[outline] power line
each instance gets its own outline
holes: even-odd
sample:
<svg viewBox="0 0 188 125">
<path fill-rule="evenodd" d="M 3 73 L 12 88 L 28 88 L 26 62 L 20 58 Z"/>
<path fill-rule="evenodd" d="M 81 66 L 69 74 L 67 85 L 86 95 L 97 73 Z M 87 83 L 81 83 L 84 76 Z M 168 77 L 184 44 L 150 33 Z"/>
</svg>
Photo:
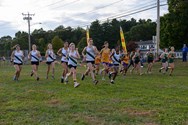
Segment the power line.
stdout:
<svg viewBox="0 0 188 125">
<path fill-rule="evenodd" d="M 110 19 L 108 18 L 114 18 L 114 17 L 123 15 L 129 13 L 131 13 L 138 10 L 142 9 L 147 8 L 153 5 L 157 5 L 156 1 L 155 3 L 154 3 L 140 7 L 140 5 L 138 9 L 137 7 L 135 10 L 135 8 L 125 11 L 123 13 L 117 14 L 106 18 Z M 162 1 L 160 2 L 164 2 L 166 1 Z"/>
<path fill-rule="evenodd" d="M 109 19 L 107 18 L 108 20 L 118 19 L 118 18 L 126 17 L 126 16 L 130 16 L 131 15 L 137 14 L 138 13 L 153 9 L 157 7 L 157 5 L 145 9 L 139 10 L 135 12 L 133 12 L 128 14 L 125 14 L 117 17 L 114 17 L 114 18 Z M 79 27 L 85 27 L 91 24 L 90 22 L 89 24 L 83 25 L 82 26 L 79 26 Z M 160 6 L 165 6 L 169 4 L 162 4 Z M 99 20 L 100 21 L 100 20 Z M 78 27 L 78 26 L 77 26 Z"/>
<path fill-rule="evenodd" d="M 132 15 L 138 13 L 152 9 L 157 7 L 157 5 L 149 8 L 148 8 L 137 11 L 129 14 L 126 14 L 121 16 L 113 17 L 116 18 L 122 18 L 123 17 Z M 164 6 L 169 4 L 162 4 L 159 6 Z"/>
<path fill-rule="evenodd" d="M 96 7 L 98 9 L 94 9 L 89 11 L 85 13 L 82 13 L 76 16 L 78 16 L 83 15 L 97 11 L 101 9 L 103 9 L 118 3 L 123 1 L 125 0 L 119 0 L 111 3 L 98 8 Z"/>
</svg>

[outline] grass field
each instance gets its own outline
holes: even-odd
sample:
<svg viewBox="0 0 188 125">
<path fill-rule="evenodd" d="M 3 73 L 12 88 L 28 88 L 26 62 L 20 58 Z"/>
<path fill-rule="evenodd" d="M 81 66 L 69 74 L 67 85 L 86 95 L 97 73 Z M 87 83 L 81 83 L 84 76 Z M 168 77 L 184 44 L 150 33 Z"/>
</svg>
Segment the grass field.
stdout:
<svg viewBox="0 0 188 125">
<path fill-rule="evenodd" d="M 40 81 L 37 82 L 34 78 L 30 76 L 31 67 L 27 65 L 23 67 L 20 82 L 14 82 L 12 78 L 14 71 L 13 66 L 8 65 L 0 67 L 0 125 L 12 124 L 19 125 L 31 124 L 52 125 L 62 124 L 75 125 L 119 125 L 174 125 L 188 125 L 188 63 L 176 62 L 176 68 L 173 76 L 163 75 L 157 71 L 160 66 L 159 62 L 155 64 L 153 74 L 140 76 L 135 74 L 131 75 L 128 73 L 127 77 L 118 76 L 114 85 L 109 84 L 109 80 L 101 81 L 101 76 L 96 76 L 100 81 L 98 85 L 94 86 L 92 83 L 91 77 L 86 77 L 85 81 L 80 81 L 81 73 L 78 74 L 78 81 L 82 85 L 78 88 L 73 88 L 73 84 L 71 79 L 69 80 L 69 84 L 65 85 L 60 83 L 61 69 L 61 65 L 56 65 L 56 73 L 55 80 L 50 79 L 46 81 L 45 77 L 46 65 L 42 65 L 39 67 Z M 84 71 L 80 67 L 78 72 Z"/>
</svg>

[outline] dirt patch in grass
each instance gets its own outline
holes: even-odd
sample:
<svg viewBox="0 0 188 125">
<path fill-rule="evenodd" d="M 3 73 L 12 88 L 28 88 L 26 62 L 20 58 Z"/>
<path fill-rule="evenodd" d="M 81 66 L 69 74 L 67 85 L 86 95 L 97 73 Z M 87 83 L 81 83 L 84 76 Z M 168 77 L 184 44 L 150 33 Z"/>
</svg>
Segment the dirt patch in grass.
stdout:
<svg viewBox="0 0 188 125">
<path fill-rule="evenodd" d="M 63 103 L 62 102 L 62 101 L 58 99 L 52 99 L 48 101 L 47 100 L 47 104 L 51 106 L 58 106 Z"/>
<path fill-rule="evenodd" d="M 148 111 L 144 110 L 141 110 L 129 108 L 125 108 L 127 109 L 124 109 L 123 113 L 126 113 L 130 115 L 131 116 L 153 116 L 157 113 L 156 112 L 155 110 L 146 110 Z"/>
<path fill-rule="evenodd" d="M 145 123 L 142 125 L 157 125 L 159 124 L 153 123 L 149 122 L 151 123 Z"/>
<path fill-rule="evenodd" d="M 35 92 L 35 90 L 29 90 L 26 92 L 30 93 Z"/>
<path fill-rule="evenodd" d="M 101 125 L 106 125 L 106 124 L 105 120 L 103 120 L 100 118 L 98 118 L 94 116 L 82 114 L 74 114 L 74 116 L 76 119 L 80 119 L 80 118 L 84 120 L 87 124 L 92 125 L 98 125 L 96 124 Z"/>
</svg>

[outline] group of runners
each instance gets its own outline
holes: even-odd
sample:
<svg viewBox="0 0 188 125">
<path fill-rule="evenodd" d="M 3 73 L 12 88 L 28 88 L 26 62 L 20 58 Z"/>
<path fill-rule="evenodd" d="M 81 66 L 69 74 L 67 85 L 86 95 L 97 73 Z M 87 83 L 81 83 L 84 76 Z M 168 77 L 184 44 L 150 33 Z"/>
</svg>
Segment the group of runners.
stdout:
<svg viewBox="0 0 188 125">
<path fill-rule="evenodd" d="M 103 48 L 101 51 L 98 51 L 97 47 L 93 45 L 93 40 L 90 38 L 87 42 L 87 46 L 83 50 L 81 54 L 83 58 L 81 62 L 77 61 L 81 59 L 81 57 L 74 43 L 65 42 L 63 47 L 59 49 L 57 53 L 53 52 L 53 48 L 51 43 L 48 44 L 47 49 L 45 55 L 46 60 L 42 61 L 40 52 L 37 49 L 36 44 L 32 45 L 32 51 L 28 53 L 28 58 L 31 62 L 32 67 L 31 76 L 34 76 L 37 81 L 40 79 L 38 73 L 38 67 L 41 61 L 47 64 L 46 79 L 48 79 L 50 71 L 52 72 L 52 79 L 54 79 L 55 69 L 55 63 L 60 63 L 56 59 L 56 54 L 61 57 L 61 63 L 63 71 L 61 78 L 61 83 L 68 83 L 69 76 L 72 76 L 75 88 L 81 84 L 77 82 L 77 66 L 86 63 L 86 68 L 85 72 L 81 75 L 81 80 L 84 80 L 86 76 L 92 78 L 93 85 L 95 85 L 99 82 L 96 78 L 96 75 L 99 74 L 102 76 L 102 80 L 105 80 L 106 76 L 110 79 L 110 83 L 113 84 L 115 80 L 118 73 L 120 73 L 125 76 L 129 68 L 132 66 L 130 72 L 132 73 L 135 69 L 139 75 L 142 75 L 142 64 L 140 50 L 138 49 L 129 53 L 125 51 L 120 49 L 120 46 L 116 46 L 115 48 L 111 49 L 109 47 L 109 43 L 105 40 Z M 170 69 L 170 75 L 172 75 L 174 68 L 174 60 L 175 56 L 174 47 L 171 47 L 169 53 L 167 48 L 160 56 L 161 61 L 163 66 L 159 69 L 159 72 L 165 73 Z M 11 61 L 13 62 L 15 69 L 15 73 L 13 78 L 16 82 L 19 79 L 22 68 L 24 55 L 22 50 L 21 50 L 19 45 L 16 45 L 12 48 L 16 50 L 14 50 L 11 55 Z M 156 61 L 154 57 L 153 49 L 151 48 L 149 52 L 146 52 L 148 65 L 147 69 L 147 73 L 151 75 L 152 71 L 153 63 Z M 102 63 L 102 68 L 99 67 Z"/>
</svg>

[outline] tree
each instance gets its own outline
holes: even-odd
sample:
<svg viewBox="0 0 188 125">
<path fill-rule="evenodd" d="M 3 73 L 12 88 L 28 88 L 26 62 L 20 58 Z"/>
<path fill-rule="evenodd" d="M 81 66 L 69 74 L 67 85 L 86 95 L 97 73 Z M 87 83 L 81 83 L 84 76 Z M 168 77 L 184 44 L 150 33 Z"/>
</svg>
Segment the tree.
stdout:
<svg viewBox="0 0 188 125">
<path fill-rule="evenodd" d="M 161 37 L 160 35 L 161 41 L 161 47 L 164 47 L 175 46 L 176 49 L 180 49 L 184 43 L 187 44 L 188 44 L 188 12 L 188 1 L 186 0 L 168 0 L 169 9 L 168 7 L 169 13 L 161 17 Z"/>
<path fill-rule="evenodd" d="M 86 37 L 83 37 L 80 41 L 77 46 L 79 52 L 81 53 L 84 48 L 85 46 L 86 48 L 87 44 Z"/>
<path fill-rule="evenodd" d="M 90 37 L 93 38 L 95 46 L 99 49 L 101 49 L 103 45 L 103 42 L 105 41 L 102 40 L 104 36 L 103 35 L 103 31 L 101 26 L 98 20 L 97 20 L 93 22 L 92 21 L 90 28 Z"/>
<path fill-rule="evenodd" d="M 40 54 L 44 54 L 46 49 L 47 49 L 47 46 L 46 46 L 44 38 L 40 38 L 37 43 L 38 47 L 38 50 L 42 53 Z"/>
<path fill-rule="evenodd" d="M 130 31 L 130 40 L 134 41 L 145 40 L 150 40 L 152 39 L 152 35 L 153 37 L 156 33 L 156 24 L 154 23 L 143 23 L 145 24 L 140 24 L 132 27 Z"/>
<path fill-rule="evenodd" d="M 52 43 L 55 54 L 59 49 L 60 48 L 63 46 L 63 42 L 62 39 L 59 38 L 59 36 L 55 36 L 52 40 Z"/>
<path fill-rule="evenodd" d="M 137 44 L 133 41 L 129 41 L 131 42 L 128 42 L 126 46 L 127 46 L 127 50 L 128 52 L 135 51 L 136 48 L 138 48 L 138 44 Z"/>
<path fill-rule="evenodd" d="M 29 48 L 28 43 L 29 45 L 28 40 L 28 33 L 21 31 L 23 32 L 19 31 L 15 34 L 15 38 L 13 38 L 13 43 L 12 41 L 13 44 L 11 45 L 19 44 L 22 50 L 28 50 L 28 46 Z"/>
</svg>

